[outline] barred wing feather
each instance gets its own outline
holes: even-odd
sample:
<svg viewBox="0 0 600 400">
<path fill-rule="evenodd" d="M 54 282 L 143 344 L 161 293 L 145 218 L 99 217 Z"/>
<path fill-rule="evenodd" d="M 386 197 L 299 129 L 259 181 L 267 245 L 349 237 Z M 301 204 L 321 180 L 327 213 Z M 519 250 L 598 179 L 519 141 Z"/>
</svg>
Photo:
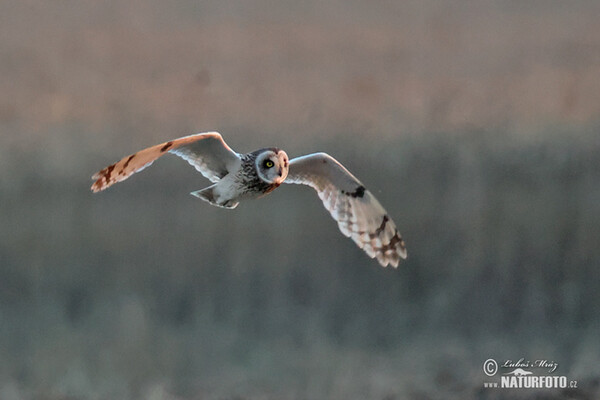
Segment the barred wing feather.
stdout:
<svg viewBox="0 0 600 400">
<path fill-rule="evenodd" d="M 325 207 L 337 222 L 341 232 L 350 238 L 372 258 L 376 258 L 383 267 L 390 265 L 397 267 L 401 258 L 405 259 L 407 255 L 405 244 L 393 221 L 379 202 L 365 186 L 334 158 L 325 153 L 316 153 L 296 158 L 291 160 L 288 176 L 284 183 L 301 184 L 307 185 L 316 190 Z"/>
<path fill-rule="evenodd" d="M 95 181 L 90 190 L 96 192 L 103 190 L 118 182 L 123 181 L 133 174 L 142 170 L 150 165 L 157 159 L 168 152 L 176 155 L 184 159 L 211 181 L 216 182 L 230 171 L 239 161 L 239 155 L 226 144 L 220 134 L 216 132 L 207 132 L 183 137 L 147 148 L 132 154 L 101 170 L 92 177 Z"/>
</svg>

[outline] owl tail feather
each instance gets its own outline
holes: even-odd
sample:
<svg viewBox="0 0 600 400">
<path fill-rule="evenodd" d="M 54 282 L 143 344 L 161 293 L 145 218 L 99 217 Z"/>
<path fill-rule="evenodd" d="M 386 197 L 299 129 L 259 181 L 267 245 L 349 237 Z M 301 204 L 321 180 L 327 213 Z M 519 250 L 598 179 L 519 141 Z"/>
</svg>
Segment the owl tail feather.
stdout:
<svg viewBox="0 0 600 400">
<path fill-rule="evenodd" d="M 216 184 L 215 184 L 203 189 L 189 193 L 190 194 L 203 200 L 215 206 L 228 209 L 232 209 L 236 207 L 239 203 L 238 201 L 228 200 L 222 203 L 220 203 L 216 200 L 214 195 L 214 191 Z"/>
</svg>

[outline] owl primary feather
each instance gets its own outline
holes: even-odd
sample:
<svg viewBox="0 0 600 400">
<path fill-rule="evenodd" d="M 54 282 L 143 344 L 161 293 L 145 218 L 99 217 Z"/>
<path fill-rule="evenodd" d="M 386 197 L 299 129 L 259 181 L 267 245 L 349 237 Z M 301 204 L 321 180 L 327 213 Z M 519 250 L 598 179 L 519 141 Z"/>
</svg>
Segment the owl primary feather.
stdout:
<svg viewBox="0 0 600 400">
<path fill-rule="evenodd" d="M 211 132 L 187 136 L 153 146 L 130 155 L 98 172 L 92 177 L 95 181 L 91 188 L 95 192 L 101 191 L 143 169 L 168 152 L 183 158 L 214 184 L 191 194 L 215 206 L 231 209 L 235 208 L 242 200 L 260 197 L 269 193 L 284 183 L 307 185 L 315 189 L 325 207 L 337 222 L 341 232 L 350 238 L 372 258 L 376 258 L 383 267 L 390 265 L 397 267 L 401 258 L 405 259 L 407 255 L 405 244 L 395 224 L 380 203 L 362 183 L 334 158 L 325 153 L 316 153 L 295 158 L 290 160 L 285 152 L 277 148 L 265 148 L 244 154 L 238 154 L 227 145 L 219 133 Z"/>
</svg>

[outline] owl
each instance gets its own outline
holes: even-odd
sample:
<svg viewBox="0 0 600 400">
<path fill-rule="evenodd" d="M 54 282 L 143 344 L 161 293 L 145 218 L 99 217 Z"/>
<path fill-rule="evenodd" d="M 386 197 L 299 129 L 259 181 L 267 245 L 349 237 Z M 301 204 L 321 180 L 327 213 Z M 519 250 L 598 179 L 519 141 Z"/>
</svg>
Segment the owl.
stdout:
<svg viewBox="0 0 600 400">
<path fill-rule="evenodd" d="M 190 194 L 216 206 L 232 210 L 243 200 L 261 197 L 273 191 L 283 183 L 307 185 L 315 190 L 343 234 L 350 238 L 372 258 L 376 258 L 383 267 L 390 265 L 397 267 L 401 258 L 405 259 L 407 255 L 405 244 L 395 224 L 382 206 L 369 190 L 337 160 L 325 153 L 316 153 L 290 159 L 285 151 L 275 148 L 263 148 L 243 155 L 232 150 L 217 131 L 183 137 L 143 149 L 101 170 L 92 177 L 95 181 L 90 189 L 94 192 L 99 192 L 147 167 L 164 154 L 169 153 L 180 156 L 214 184 Z"/>
</svg>

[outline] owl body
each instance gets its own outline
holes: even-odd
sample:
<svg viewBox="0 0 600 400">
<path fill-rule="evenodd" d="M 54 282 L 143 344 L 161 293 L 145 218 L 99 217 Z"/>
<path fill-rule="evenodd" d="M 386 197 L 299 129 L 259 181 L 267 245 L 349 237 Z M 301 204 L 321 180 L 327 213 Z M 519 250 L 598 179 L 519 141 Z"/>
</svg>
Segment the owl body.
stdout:
<svg viewBox="0 0 600 400">
<path fill-rule="evenodd" d="M 94 192 L 103 190 L 152 164 L 155 160 L 168 152 L 183 158 L 214 184 L 191 194 L 215 206 L 233 209 L 243 200 L 261 197 L 273 191 L 283 183 L 301 184 L 309 186 L 316 190 L 325 207 L 336 221 L 341 232 L 350 238 L 372 258 L 376 258 L 382 266 L 390 265 L 397 267 L 401 258 L 406 258 L 406 250 L 404 242 L 394 223 L 380 203 L 362 183 L 334 158 L 325 153 L 316 153 L 295 158 L 290 161 L 285 151 L 273 147 L 260 149 L 247 154 L 238 154 L 231 149 L 217 132 L 209 132 L 184 137 L 147 148 L 131 155 L 101 170 L 92 177 L 97 181 L 91 186 Z"/>
<path fill-rule="evenodd" d="M 240 155 L 239 162 L 234 164 L 231 171 L 225 175 L 216 183 L 204 189 L 193 192 L 191 194 L 216 206 L 231 209 L 237 207 L 240 201 L 264 196 L 278 187 L 287 175 L 286 169 L 289 161 L 287 154 L 278 148 L 265 148 L 249 153 Z"/>
</svg>

